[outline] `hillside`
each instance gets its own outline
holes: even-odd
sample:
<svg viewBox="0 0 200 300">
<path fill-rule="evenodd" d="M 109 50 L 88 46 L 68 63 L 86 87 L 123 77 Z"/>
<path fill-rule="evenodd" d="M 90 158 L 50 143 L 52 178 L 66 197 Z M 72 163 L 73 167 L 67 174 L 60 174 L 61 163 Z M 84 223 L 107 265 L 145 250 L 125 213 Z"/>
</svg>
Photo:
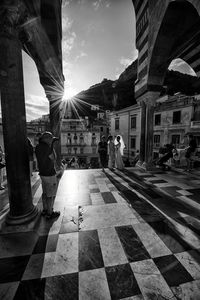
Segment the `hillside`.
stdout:
<svg viewBox="0 0 200 300">
<path fill-rule="evenodd" d="M 135 86 L 134 83 L 137 78 L 137 59 L 123 71 L 118 79 L 114 81 L 104 78 L 101 83 L 98 83 L 90 87 L 89 89 L 82 91 L 74 97 L 74 105 L 80 116 L 96 116 L 96 111 L 91 111 L 91 105 L 99 105 L 100 110 L 104 111 L 109 110 L 116 110 L 121 109 L 136 103 L 134 90 Z M 196 77 L 178 72 L 179 71 L 168 70 L 166 76 L 164 83 L 165 88 L 163 88 L 162 94 L 166 94 L 172 95 L 178 92 L 188 95 L 192 95 L 196 93 L 200 93 L 200 80 Z"/>
<path fill-rule="evenodd" d="M 74 104 L 80 115 L 89 115 L 94 113 L 90 111 L 91 105 L 99 105 L 100 109 L 104 110 L 116 110 L 132 105 L 136 103 L 134 95 L 134 83 L 136 79 L 137 75 L 137 61 L 135 61 L 130 65 L 128 66 L 123 73 L 119 76 L 118 80 L 113 81 L 108 79 L 103 79 L 101 83 L 96 84 L 92 86 L 88 89 L 81 92 L 74 97 Z"/>
<path fill-rule="evenodd" d="M 180 92 L 183 94 L 189 95 L 193 95 L 196 93 L 200 93 L 200 81 L 197 77 L 186 74 L 181 73 L 177 71 L 169 70 L 168 71 L 165 80 L 164 85 L 167 86 L 167 94 L 172 95 L 175 93 Z"/>
</svg>

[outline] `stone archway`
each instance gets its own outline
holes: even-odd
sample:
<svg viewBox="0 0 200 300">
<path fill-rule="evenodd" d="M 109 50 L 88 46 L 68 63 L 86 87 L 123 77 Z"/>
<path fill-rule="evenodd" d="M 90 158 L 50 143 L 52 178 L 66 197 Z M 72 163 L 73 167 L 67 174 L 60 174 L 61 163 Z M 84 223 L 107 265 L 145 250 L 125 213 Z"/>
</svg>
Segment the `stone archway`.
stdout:
<svg viewBox="0 0 200 300">
<path fill-rule="evenodd" d="M 200 74 L 200 63 L 198 59 L 200 52 L 200 19 L 199 15 L 200 11 L 200 3 L 196 0 L 176 0 L 178 1 L 162 0 L 155 1 L 151 0 L 133 0 L 136 14 L 136 46 L 139 52 L 138 61 L 138 76 L 135 88 L 136 101 L 141 104 L 141 132 L 140 155 L 140 163 L 144 163 L 145 167 L 151 164 L 153 153 L 153 126 L 154 106 L 162 88 L 166 72 L 171 61 L 176 58 L 181 58 L 191 66 L 198 75 Z"/>
<path fill-rule="evenodd" d="M 200 35 L 200 17 L 196 9 L 190 2 L 186 1 L 174 1 L 170 2 L 166 10 L 160 27 L 158 32 L 154 43 L 150 50 L 151 50 L 149 63 L 148 70 L 148 89 L 153 90 L 159 91 L 163 84 L 166 72 L 172 60 L 176 58 L 181 58 L 191 66 L 198 74 L 200 63 L 193 66 L 191 64 L 192 61 L 195 61 L 195 57 L 196 53 L 200 53 L 200 45 L 199 41 Z"/>
<path fill-rule="evenodd" d="M 62 73 L 62 61 L 61 40 L 62 36 L 61 27 L 61 1 L 41 0 L 2 0 L 0 6 L 0 89 L 4 143 L 6 158 L 6 166 L 10 209 L 7 215 L 6 222 L 11 225 L 19 225 L 30 221 L 36 217 L 38 212 L 36 207 L 32 204 L 32 199 L 27 142 L 25 104 L 24 87 L 22 63 L 22 47 L 32 57 L 37 67 L 41 83 L 44 88 L 50 104 L 50 117 L 53 134 L 59 133 L 60 114 L 59 105 L 63 96 L 64 77 Z"/>
</svg>

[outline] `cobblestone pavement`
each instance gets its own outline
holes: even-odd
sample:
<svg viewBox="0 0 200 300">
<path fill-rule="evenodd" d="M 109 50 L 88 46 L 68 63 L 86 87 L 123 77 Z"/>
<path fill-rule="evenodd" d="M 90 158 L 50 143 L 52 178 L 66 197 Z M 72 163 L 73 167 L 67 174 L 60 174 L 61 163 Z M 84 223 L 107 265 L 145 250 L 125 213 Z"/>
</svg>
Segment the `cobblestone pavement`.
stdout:
<svg viewBox="0 0 200 300">
<path fill-rule="evenodd" d="M 102 170 L 70 170 L 65 172 L 60 182 L 55 203 L 55 209 L 61 211 L 60 217 L 55 220 L 47 220 L 39 215 L 37 222 L 34 227 L 24 228 L 19 232 L 0 232 L 0 299 L 18 299 L 22 300 L 49 299 L 80 299 L 85 300 L 106 299 L 193 299 L 200 300 L 200 224 L 199 220 L 200 212 L 200 190 L 199 186 L 200 180 L 198 174 L 188 174 L 175 171 L 163 172 L 145 172 L 138 168 L 127 168 L 123 172 L 106 170 L 103 174 Z M 32 180 L 34 203 L 42 210 L 40 180 L 36 175 Z M 0 217 L 3 221 L 4 213 Z"/>
</svg>

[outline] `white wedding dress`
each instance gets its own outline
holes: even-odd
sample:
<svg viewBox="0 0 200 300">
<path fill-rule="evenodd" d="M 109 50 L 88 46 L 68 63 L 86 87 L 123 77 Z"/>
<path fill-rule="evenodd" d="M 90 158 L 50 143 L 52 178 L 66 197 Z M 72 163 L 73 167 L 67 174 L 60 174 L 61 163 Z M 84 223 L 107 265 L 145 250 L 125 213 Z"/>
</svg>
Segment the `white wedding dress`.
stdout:
<svg viewBox="0 0 200 300">
<path fill-rule="evenodd" d="M 115 164 L 117 169 L 122 170 L 124 169 L 124 164 L 122 159 L 122 155 L 121 153 L 122 151 L 121 146 L 121 142 L 118 142 L 115 146 Z"/>
</svg>

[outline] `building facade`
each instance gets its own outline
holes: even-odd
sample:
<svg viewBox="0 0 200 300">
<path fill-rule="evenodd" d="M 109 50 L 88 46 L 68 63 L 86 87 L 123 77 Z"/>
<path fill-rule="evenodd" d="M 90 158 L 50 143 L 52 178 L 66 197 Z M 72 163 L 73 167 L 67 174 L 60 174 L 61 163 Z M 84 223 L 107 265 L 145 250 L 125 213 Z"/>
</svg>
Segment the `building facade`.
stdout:
<svg viewBox="0 0 200 300">
<path fill-rule="evenodd" d="M 125 144 L 124 155 L 124 160 L 128 159 L 130 162 L 133 161 L 136 154 L 140 149 L 140 134 L 141 114 L 140 110 L 141 112 L 140 106 L 138 104 L 110 113 L 110 134 L 115 138 L 117 135 L 121 135 L 123 139 Z"/>
<path fill-rule="evenodd" d="M 47 114 L 48 115 L 44 115 L 40 118 L 33 120 L 29 122 L 27 122 L 27 134 L 28 136 L 31 140 L 34 146 L 35 145 L 36 145 L 38 141 L 37 137 L 38 133 L 41 133 L 45 131 L 50 131 L 50 124 L 49 115 Z"/>
<path fill-rule="evenodd" d="M 154 132 L 153 147 L 154 157 L 157 157 L 158 155 L 159 148 L 166 144 L 170 143 L 174 144 L 176 148 L 187 146 L 187 140 L 184 136 L 189 133 L 194 135 L 199 149 L 200 151 L 200 101 L 199 96 L 187 96 L 179 94 L 181 95 L 169 96 L 165 96 L 157 100 L 155 108 L 154 117 Z"/>
<path fill-rule="evenodd" d="M 164 146 L 166 144 L 173 143 L 176 148 L 182 148 L 187 146 L 188 140 L 185 134 L 193 134 L 196 140 L 198 146 L 198 150 L 200 153 L 200 95 L 192 96 L 187 96 L 179 94 L 178 95 L 170 96 L 167 95 L 158 99 L 155 106 L 153 126 L 153 158 L 158 158 L 159 148 Z M 138 149 L 141 151 L 140 147 L 141 119 L 141 107 L 138 105 L 134 105 L 124 109 L 110 113 L 110 132 L 115 138 L 118 134 L 122 136 L 126 146 L 124 152 L 124 159 L 128 158 L 131 163 Z"/>
<path fill-rule="evenodd" d="M 90 128 L 88 122 L 88 117 L 80 119 L 63 119 L 61 127 L 61 152 L 62 158 L 68 161 L 73 157 L 77 157 L 81 165 L 88 166 L 91 164 L 93 166 L 98 164 L 98 150 L 97 152 L 98 143 L 100 140 L 100 131 L 95 128 Z"/>
</svg>

